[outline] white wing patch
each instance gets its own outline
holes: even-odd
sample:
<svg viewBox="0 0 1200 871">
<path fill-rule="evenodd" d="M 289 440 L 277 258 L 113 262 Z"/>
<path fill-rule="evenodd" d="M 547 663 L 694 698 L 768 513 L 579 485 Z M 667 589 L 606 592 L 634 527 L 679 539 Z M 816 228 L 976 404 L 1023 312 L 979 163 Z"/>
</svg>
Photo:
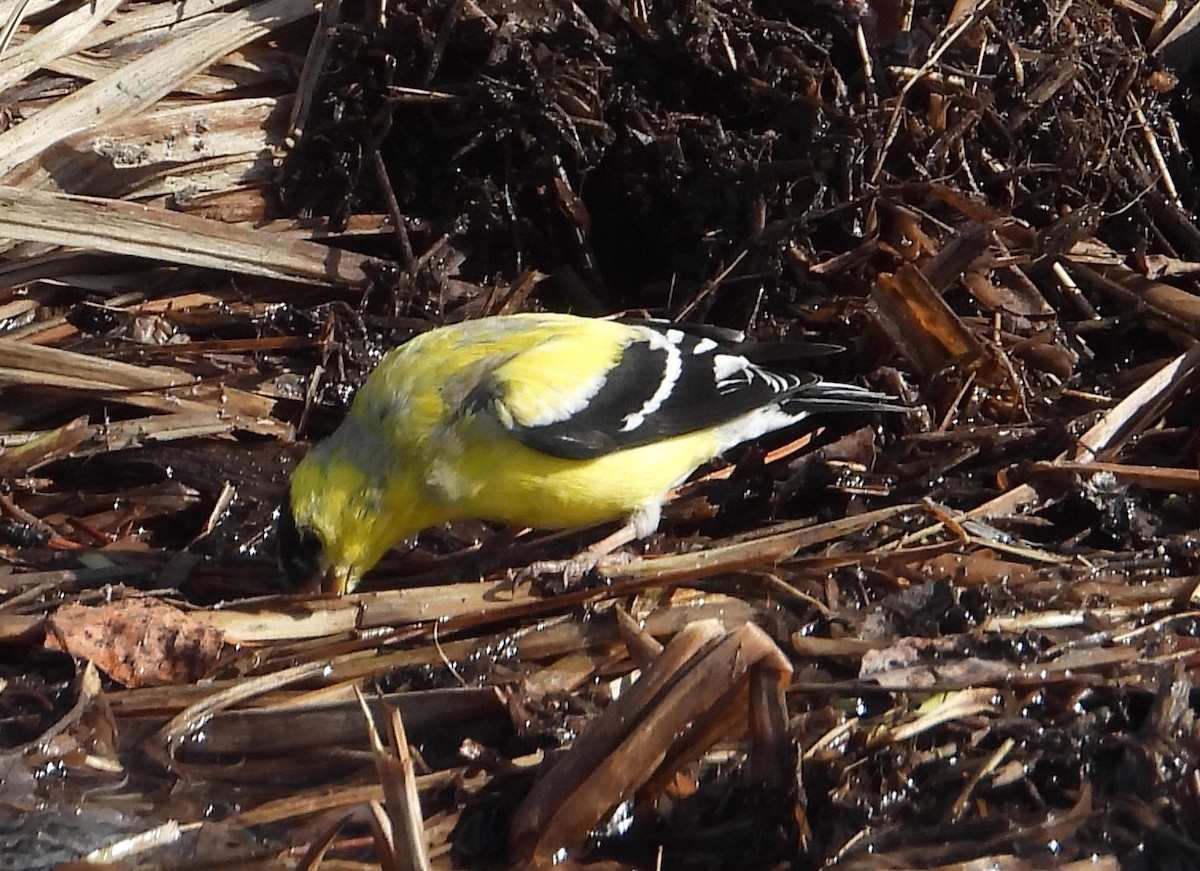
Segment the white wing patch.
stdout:
<svg viewBox="0 0 1200 871">
<path fill-rule="evenodd" d="M 652 347 L 660 348 L 667 351 L 661 379 L 655 391 L 638 411 L 628 414 L 622 419 L 621 432 L 630 432 L 643 425 L 647 417 L 659 409 L 672 392 L 679 379 L 682 369 L 682 360 L 678 345 L 684 335 L 678 331 L 672 330 L 665 334 L 649 331 L 648 342 Z"/>
<path fill-rule="evenodd" d="M 726 354 L 715 354 L 713 358 L 713 371 L 716 387 L 719 393 L 724 394 L 749 386 L 756 380 L 762 380 L 774 393 L 783 393 L 791 389 L 795 382 L 788 378 L 755 365 L 744 357 Z"/>
<path fill-rule="evenodd" d="M 713 372 L 717 390 L 722 393 L 729 392 L 750 384 L 754 380 L 755 371 L 751 364 L 744 357 L 726 354 L 715 354 L 713 358 Z"/>
</svg>

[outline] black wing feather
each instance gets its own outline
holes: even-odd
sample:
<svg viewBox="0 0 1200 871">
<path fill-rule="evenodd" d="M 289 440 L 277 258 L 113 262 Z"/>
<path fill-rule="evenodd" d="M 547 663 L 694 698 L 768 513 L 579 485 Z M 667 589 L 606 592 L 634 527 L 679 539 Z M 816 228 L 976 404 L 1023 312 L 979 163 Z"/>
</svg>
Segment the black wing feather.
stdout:
<svg viewBox="0 0 1200 871">
<path fill-rule="evenodd" d="M 550 455 L 579 461 L 720 425 L 762 406 L 820 383 L 817 377 L 808 373 L 786 374 L 768 372 L 750 364 L 738 369 L 736 378 L 717 379 L 717 366 L 739 356 L 736 344 L 720 341 L 711 333 L 677 332 L 671 324 L 642 323 L 671 338 L 670 347 L 653 345 L 650 341 L 631 342 L 599 391 L 583 409 L 564 420 L 537 426 L 510 425 L 510 433 L 526 446 Z M 670 390 L 653 409 L 647 410 L 661 384 L 672 355 L 678 362 L 678 373 Z"/>
</svg>

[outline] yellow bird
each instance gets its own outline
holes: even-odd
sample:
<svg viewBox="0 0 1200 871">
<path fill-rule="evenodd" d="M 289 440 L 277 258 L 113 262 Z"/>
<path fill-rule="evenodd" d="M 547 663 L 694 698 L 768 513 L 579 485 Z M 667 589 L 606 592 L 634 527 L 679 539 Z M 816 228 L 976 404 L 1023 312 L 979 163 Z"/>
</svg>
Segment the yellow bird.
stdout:
<svg viewBox="0 0 1200 871">
<path fill-rule="evenodd" d="M 734 446 L 826 411 L 896 410 L 883 395 L 852 385 L 823 381 L 813 374 L 771 371 L 748 360 L 738 334 L 713 328 L 535 313 L 485 318 L 430 330 L 388 354 L 359 391 L 345 420 L 333 435 L 312 450 L 295 469 L 279 523 L 279 562 L 289 581 L 296 585 L 319 578 L 326 590 L 349 592 L 392 546 L 428 527 L 449 521 L 474 518 L 540 528 L 573 528 L 624 518 L 623 531 L 604 541 L 607 549 L 655 531 L 666 496 L 703 463 Z"/>
</svg>

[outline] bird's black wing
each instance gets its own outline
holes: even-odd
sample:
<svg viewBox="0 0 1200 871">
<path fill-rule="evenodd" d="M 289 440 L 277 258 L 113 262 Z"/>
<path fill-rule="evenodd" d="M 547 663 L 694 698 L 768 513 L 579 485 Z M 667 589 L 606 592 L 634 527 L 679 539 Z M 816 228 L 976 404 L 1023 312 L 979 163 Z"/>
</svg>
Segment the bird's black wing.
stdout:
<svg viewBox="0 0 1200 871">
<path fill-rule="evenodd" d="M 552 419 L 526 420 L 508 410 L 506 393 L 514 388 L 505 379 L 504 365 L 490 378 L 483 379 L 468 399 L 473 408 L 487 406 L 512 436 L 527 446 L 552 456 L 582 460 L 719 425 L 752 411 L 816 387 L 821 380 L 808 373 L 780 373 L 761 368 L 736 351 L 736 345 L 721 336 L 682 330 L 660 322 L 641 322 L 630 334 L 631 340 L 621 348 L 616 360 L 585 396 L 574 396 L 561 404 L 566 411 Z"/>
</svg>

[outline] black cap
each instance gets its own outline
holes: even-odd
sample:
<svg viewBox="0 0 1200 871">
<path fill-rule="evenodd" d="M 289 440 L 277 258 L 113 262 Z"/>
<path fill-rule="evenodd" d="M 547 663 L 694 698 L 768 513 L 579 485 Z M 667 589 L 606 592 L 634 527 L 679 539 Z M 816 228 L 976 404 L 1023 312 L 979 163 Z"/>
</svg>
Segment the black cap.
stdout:
<svg viewBox="0 0 1200 871">
<path fill-rule="evenodd" d="M 288 586 L 294 589 L 302 588 L 310 584 L 320 568 L 320 559 L 323 548 L 321 540 L 315 531 L 309 527 L 298 527 L 289 501 L 285 500 L 279 509 L 277 557 L 279 565 Z"/>
</svg>

